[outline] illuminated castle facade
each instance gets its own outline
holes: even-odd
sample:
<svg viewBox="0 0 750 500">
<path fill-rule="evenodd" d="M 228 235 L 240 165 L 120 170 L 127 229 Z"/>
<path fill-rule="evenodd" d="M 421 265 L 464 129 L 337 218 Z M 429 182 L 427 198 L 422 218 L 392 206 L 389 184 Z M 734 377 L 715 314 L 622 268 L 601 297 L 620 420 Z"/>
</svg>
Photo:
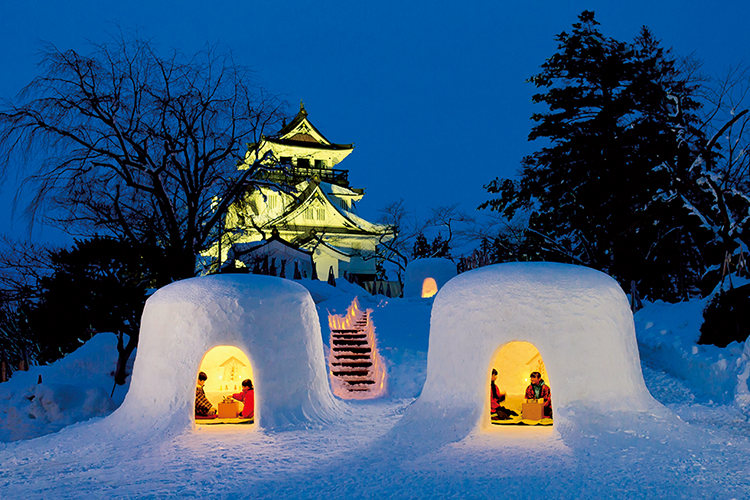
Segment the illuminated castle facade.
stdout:
<svg viewBox="0 0 750 500">
<path fill-rule="evenodd" d="M 358 216 L 356 204 L 364 197 L 364 189 L 350 188 L 348 180 L 348 170 L 334 168 L 353 151 L 353 144 L 336 144 L 329 141 L 309 121 L 307 112 L 301 103 L 299 114 L 273 137 L 265 137 L 260 145 L 251 146 L 245 160 L 248 164 L 270 153 L 285 169 L 269 173 L 268 180 L 285 187 L 283 191 L 271 186 L 256 188 L 231 207 L 227 215 L 222 243 L 222 261 L 238 267 L 253 265 L 251 261 L 258 258 L 273 241 L 278 248 L 282 244 L 310 255 L 318 278 L 325 280 L 332 269 L 334 277 L 353 276 L 360 282 L 373 280 L 376 272 L 375 250 L 378 244 L 391 240 L 393 235 L 387 226 L 372 223 Z M 295 258 L 293 265 L 285 258 L 286 277 L 291 277 L 291 267 L 305 270 L 304 258 Z"/>
</svg>

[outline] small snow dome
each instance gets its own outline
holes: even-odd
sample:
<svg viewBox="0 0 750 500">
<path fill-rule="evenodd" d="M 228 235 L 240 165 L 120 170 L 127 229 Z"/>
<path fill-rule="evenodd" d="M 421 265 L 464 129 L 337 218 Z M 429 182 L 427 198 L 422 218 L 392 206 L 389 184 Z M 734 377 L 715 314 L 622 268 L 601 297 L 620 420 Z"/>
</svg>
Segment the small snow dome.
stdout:
<svg viewBox="0 0 750 500">
<path fill-rule="evenodd" d="M 645 409 L 655 404 L 645 386 L 641 370 L 633 320 L 626 296 L 615 281 L 603 273 L 584 267 L 551 263 L 509 263 L 485 267 L 459 275 L 444 286 L 437 295 L 432 309 L 426 382 L 418 400 L 409 411 L 411 420 L 422 422 L 440 415 L 443 424 L 435 423 L 430 432 L 444 431 L 460 439 L 476 428 L 490 429 L 490 408 L 489 393 L 492 367 L 505 374 L 509 395 L 521 392 L 521 384 L 517 379 L 526 371 L 543 371 L 549 379 L 555 421 L 577 418 L 576 406 L 587 412 L 634 411 Z M 515 342 L 523 342 L 514 353 L 503 349 Z"/>
<path fill-rule="evenodd" d="M 438 258 L 425 258 L 412 261 L 407 266 L 404 282 L 404 297 L 421 297 L 426 298 L 434 296 L 440 288 L 457 274 L 456 264 L 448 259 Z"/>
<path fill-rule="evenodd" d="M 142 318 L 140 337 L 130 388 L 122 407 L 111 416 L 120 425 L 191 428 L 195 419 L 196 379 L 200 369 L 209 374 L 204 389 L 209 400 L 231 392 L 241 392 L 234 386 L 244 378 L 252 378 L 255 391 L 255 427 L 273 428 L 327 421 L 338 416 L 338 405 L 329 388 L 319 320 L 312 298 L 304 287 L 289 280 L 261 275 L 218 275 L 179 281 L 160 289 L 147 301 Z"/>
</svg>

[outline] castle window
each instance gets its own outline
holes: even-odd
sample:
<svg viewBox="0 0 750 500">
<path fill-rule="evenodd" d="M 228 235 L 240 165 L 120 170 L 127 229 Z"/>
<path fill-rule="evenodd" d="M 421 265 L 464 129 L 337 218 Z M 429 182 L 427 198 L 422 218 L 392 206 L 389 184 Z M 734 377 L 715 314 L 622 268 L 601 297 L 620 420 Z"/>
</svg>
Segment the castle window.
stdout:
<svg viewBox="0 0 750 500">
<path fill-rule="evenodd" d="M 269 195 L 267 199 L 267 204 L 269 209 L 275 209 L 277 206 L 277 197 L 274 195 Z"/>
<path fill-rule="evenodd" d="M 280 162 L 283 165 L 291 165 L 292 163 L 292 158 L 290 157 L 281 157 Z"/>
<path fill-rule="evenodd" d="M 320 220 L 325 220 L 326 212 L 324 208 L 318 208 L 317 211 L 317 219 Z"/>
<path fill-rule="evenodd" d="M 313 208 L 309 208 L 305 210 L 305 214 L 304 215 L 305 219 L 309 220 L 313 220 L 314 218 L 314 210 Z"/>
<path fill-rule="evenodd" d="M 321 169 L 326 167 L 326 163 L 325 160 L 315 160 L 315 167 L 317 168 L 321 168 Z"/>
<path fill-rule="evenodd" d="M 300 168 L 309 168 L 310 166 L 310 160 L 305 158 L 298 158 L 297 161 L 297 167 Z"/>
</svg>

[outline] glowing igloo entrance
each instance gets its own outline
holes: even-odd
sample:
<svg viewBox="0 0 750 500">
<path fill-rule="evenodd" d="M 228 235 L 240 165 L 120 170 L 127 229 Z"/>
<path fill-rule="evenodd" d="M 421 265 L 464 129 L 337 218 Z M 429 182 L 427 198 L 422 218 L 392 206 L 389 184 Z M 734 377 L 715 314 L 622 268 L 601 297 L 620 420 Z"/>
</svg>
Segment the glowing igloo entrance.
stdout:
<svg viewBox="0 0 750 500">
<path fill-rule="evenodd" d="M 207 378 L 203 386 L 204 393 L 217 415 L 207 419 L 198 415 L 196 409 L 196 424 L 202 425 L 217 424 L 250 424 L 254 422 L 254 418 L 242 418 L 241 412 L 247 415 L 254 415 L 255 400 L 254 395 L 254 386 L 251 394 L 244 394 L 242 384 L 244 380 L 249 380 L 254 384 L 254 380 L 252 366 L 246 354 L 240 349 L 234 346 L 218 346 L 211 349 L 204 355 L 196 376 L 196 385 L 200 386 L 198 379 L 201 372 L 206 374 Z M 246 412 L 244 405 L 249 403 L 253 407 Z M 245 402 L 237 400 L 233 395 L 242 398 Z"/>
<path fill-rule="evenodd" d="M 548 388 L 552 388 L 544 362 L 538 349 L 532 343 L 521 341 L 513 341 L 505 344 L 498 349 L 493 358 L 489 371 L 491 381 L 493 377 L 492 372 L 496 369 L 495 385 L 501 396 L 505 394 L 505 399 L 499 403 L 500 411 L 492 415 L 493 387 L 489 383 L 488 412 L 491 423 L 498 425 L 552 425 L 552 418 L 545 415 L 543 399 L 535 403 L 527 403 L 527 389 L 531 383 L 530 377 L 532 373 L 539 373 L 543 382 Z"/>
<path fill-rule="evenodd" d="M 433 277 L 428 277 L 423 280 L 421 296 L 423 298 L 428 298 L 433 297 L 437 293 L 438 289 L 437 283 Z"/>
</svg>

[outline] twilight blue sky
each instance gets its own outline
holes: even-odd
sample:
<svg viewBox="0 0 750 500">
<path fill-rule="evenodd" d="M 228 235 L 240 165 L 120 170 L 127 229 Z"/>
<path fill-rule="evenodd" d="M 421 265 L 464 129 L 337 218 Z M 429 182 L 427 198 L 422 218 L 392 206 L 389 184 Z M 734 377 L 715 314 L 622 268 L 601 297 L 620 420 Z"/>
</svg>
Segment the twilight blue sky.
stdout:
<svg viewBox="0 0 750 500">
<path fill-rule="evenodd" d="M 526 140 L 531 124 L 533 86 L 523 83 L 556 48 L 554 35 L 569 28 L 583 9 L 595 10 L 603 34 L 630 42 L 642 25 L 649 26 L 662 43 L 681 55 L 691 54 L 704 62 L 704 72 L 719 75 L 731 65 L 748 61 L 750 33 L 746 26 L 750 7 L 748 0 L 716 1 L 670 0 L 595 2 L 541 0 L 535 2 L 473 1 L 468 2 L 383 0 L 377 2 L 335 1 L 242 2 L 231 0 L 216 2 L 140 0 L 120 2 L 28 0 L 24 2 L 0 0 L 0 99 L 11 98 L 33 78 L 41 41 L 87 52 L 87 41 L 101 42 L 118 29 L 136 29 L 164 49 L 176 48 L 189 55 L 210 43 L 233 51 L 238 62 L 254 69 L 266 88 L 288 100 L 292 114 L 303 99 L 312 122 L 333 142 L 355 143 L 355 150 L 340 167 L 349 169 L 351 185 L 367 189 L 359 210 L 365 218 L 375 219 L 379 207 L 403 197 L 414 210 L 459 202 L 470 213 L 487 197 L 481 186 L 497 176 L 514 176 L 523 156 L 536 148 Z M 8 182 L 0 188 L 0 232 L 23 236 L 24 221 L 11 221 L 9 209 L 15 186 Z M 43 241 L 50 233 L 36 230 L 33 238 Z"/>
</svg>

